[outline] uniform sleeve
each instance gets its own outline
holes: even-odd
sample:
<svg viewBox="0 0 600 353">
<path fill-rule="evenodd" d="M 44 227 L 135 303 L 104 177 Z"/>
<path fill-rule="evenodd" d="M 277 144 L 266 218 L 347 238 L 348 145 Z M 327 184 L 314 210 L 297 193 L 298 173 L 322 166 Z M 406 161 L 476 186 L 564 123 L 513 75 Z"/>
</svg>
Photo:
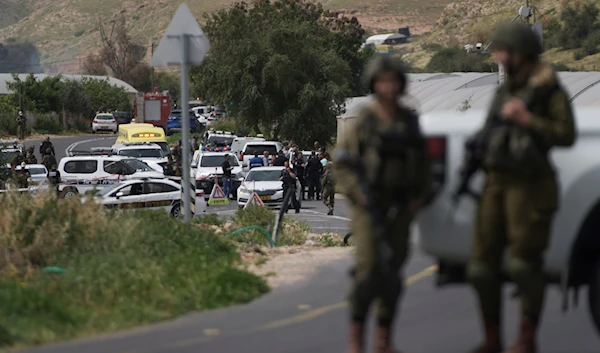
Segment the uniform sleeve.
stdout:
<svg viewBox="0 0 600 353">
<path fill-rule="evenodd" d="M 549 113 L 549 117 L 543 117 L 536 115 L 532 115 L 528 128 L 536 134 L 546 146 L 571 146 L 575 141 L 576 135 L 574 119 L 572 109 L 567 95 L 563 90 L 559 90 L 551 96 Z"/>
<path fill-rule="evenodd" d="M 361 113 L 357 120 L 344 135 L 340 140 L 335 150 L 335 160 L 334 167 L 336 175 L 338 175 L 337 182 L 337 186 L 340 192 L 348 198 L 351 202 L 355 203 L 357 193 L 360 189 L 360 179 L 357 169 L 361 167 L 360 147 L 364 140 L 362 132 L 363 123 L 365 119 L 364 113 Z"/>
</svg>

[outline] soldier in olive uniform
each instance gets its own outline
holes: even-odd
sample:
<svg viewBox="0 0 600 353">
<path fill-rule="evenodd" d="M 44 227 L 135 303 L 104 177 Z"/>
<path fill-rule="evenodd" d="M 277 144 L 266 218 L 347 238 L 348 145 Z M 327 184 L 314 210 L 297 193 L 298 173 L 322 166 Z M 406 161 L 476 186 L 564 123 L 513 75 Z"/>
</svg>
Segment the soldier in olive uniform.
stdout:
<svg viewBox="0 0 600 353">
<path fill-rule="evenodd" d="M 550 66 L 540 62 L 541 46 L 536 36 L 528 26 L 523 24 L 509 24 L 501 27 L 494 37 L 494 59 L 504 66 L 507 75 L 506 82 L 498 88 L 485 124 L 478 137 L 484 147 L 483 163 L 487 176 L 480 202 L 476 220 L 471 259 L 467 272 L 469 280 L 478 294 L 486 338 L 484 344 L 476 349 L 474 353 L 502 353 L 501 325 L 502 287 L 500 272 L 505 248 L 509 249 L 508 275 L 518 287 L 521 303 L 521 316 L 520 333 L 514 346 L 507 353 L 536 353 L 535 337 L 544 303 L 545 283 L 543 272 L 543 254 L 548 245 L 552 220 L 558 207 L 558 188 L 556 175 L 548 159 L 548 152 L 554 146 L 571 146 L 576 138 L 572 111 L 567 93 L 560 87 L 556 74 Z"/>
<path fill-rule="evenodd" d="M 11 160 L 10 164 L 13 166 L 19 166 L 24 160 L 23 156 L 21 153 L 21 151 L 17 150 Z"/>
<path fill-rule="evenodd" d="M 323 186 L 323 202 L 329 209 L 328 215 L 333 215 L 334 206 L 335 200 L 335 184 L 334 179 L 332 175 L 333 163 L 330 159 L 329 153 L 326 152 L 325 155 L 328 161 L 324 168 L 324 173 L 321 179 L 321 182 Z"/>
<path fill-rule="evenodd" d="M 34 148 L 32 145 L 27 151 L 27 153 L 25 159 L 25 163 L 30 164 L 37 164 L 37 159 L 34 154 Z"/>
<path fill-rule="evenodd" d="M 343 136 L 336 149 L 335 172 L 339 176 L 337 185 L 352 203 L 351 218 L 352 233 L 356 238 L 356 266 L 353 271 L 354 279 L 350 297 L 351 316 L 349 353 L 360 353 L 364 351 L 364 331 L 366 317 L 372 303 L 378 298 L 379 302 L 377 314 L 378 322 L 375 353 L 396 353 L 391 342 L 393 321 L 395 316 L 398 299 L 403 291 L 399 272 L 408 256 L 409 227 L 414 216 L 429 196 L 430 178 L 429 163 L 425 143 L 420 131 L 418 117 L 407 108 L 399 104 L 399 97 L 406 91 L 407 79 L 400 62 L 389 56 L 377 55 L 365 69 L 365 83 L 376 96 L 374 102 L 363 108 L 351 130 Z M 396 277 L 397 286 L 387 286 L 387 279 L 378 263 L 380 239 L 375 230 L 384 227 L 393 253 L 393 263 L 387 272 Z M 420 143 L 411 145 L 400 143 L 396 136 L 409 136 Z M 375 224 L 372 211 L 381 214 L 382 224 Z M 374 205 L 367 204 L 369 200 L 363 190 L 367 190 L 374 200 Z M 360 188 L 366 184 L 368 189 Z M 391 141 L 389 135 L 395 136 Z"/>
<path fill-rule="evenodd" d="M 42 164 L 44 164 L 49 171 L 53 165 L 58 163 L 57 162 L 52 150 L 50 147 L 48 147 L 45 152 L 45 153 L 42 158 Z"/>
</svg>

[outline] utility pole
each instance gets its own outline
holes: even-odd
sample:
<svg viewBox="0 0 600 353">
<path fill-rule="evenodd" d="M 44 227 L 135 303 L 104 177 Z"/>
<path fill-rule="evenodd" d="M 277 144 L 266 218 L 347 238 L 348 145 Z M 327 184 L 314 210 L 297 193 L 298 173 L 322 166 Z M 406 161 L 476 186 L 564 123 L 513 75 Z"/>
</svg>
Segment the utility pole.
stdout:
<svg viewBox="0 0 600 353">
<path fill-rule="evenodd" d="M 154 67 L 151 67 L 151 90 L 154 91 Z M 154 54 L 154 38 L 152 38 L 151 43 L 151 58 Z"/>
</svg>

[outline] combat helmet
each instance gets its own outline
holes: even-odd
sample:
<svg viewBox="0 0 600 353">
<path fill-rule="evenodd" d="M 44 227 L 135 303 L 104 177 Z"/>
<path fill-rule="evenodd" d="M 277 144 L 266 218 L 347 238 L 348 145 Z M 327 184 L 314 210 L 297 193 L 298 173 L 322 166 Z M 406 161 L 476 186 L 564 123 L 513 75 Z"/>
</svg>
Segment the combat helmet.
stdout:
<svg viewBox="0 0 600 353">
<path fill-rule="evenodd" d="M 373 92 L 373 86 L 375 78 L 381 73 L 386 72 L 394 72 L 398 74 L 398 77 L 402 85 L 400 92 L 399 92 L 401 96 L 406 90 L 407 82 L 406 71 L 402 62 L 398 59 L 386 54 L 378 54 L 368 62 L 363 73 L 363 82 L 370 92 Z"/>
<path fill-rule="evenodd" d="M 505 46 L 512 51 L 524 54 L 527 59 L 532 60 L 537 60 L 541 54 L 543 50 L 541 43 L 535 34 L 529 26 L 529 25 L 522 23 L 507 23 L 500 26 L 493 37 L 493 45 L 498 45 Z"/>
</svg>

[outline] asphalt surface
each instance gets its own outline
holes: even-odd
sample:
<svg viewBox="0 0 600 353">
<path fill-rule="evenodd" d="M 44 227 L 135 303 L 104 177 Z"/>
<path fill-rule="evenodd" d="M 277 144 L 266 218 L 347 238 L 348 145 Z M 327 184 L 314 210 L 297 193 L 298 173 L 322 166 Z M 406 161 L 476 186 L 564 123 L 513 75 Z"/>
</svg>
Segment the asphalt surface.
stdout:
<svg viewBox="0 0 600 353">
<path fill-rule="evenodd" d="M 277 290 L 245 305 L 188 315 L 175 321 L 80 341 L 37 348 L 21 352 L 58 353 L 165 353 L 169 352 L 252 353 L 277 352 L 283 353 L 320 352 L 345 352 L 348 314 L 344 302 L 349 285 L 348 270 L 352 262 L 349 258 L 326 265 L 316 274 L 304 282 Z M 482 339 L 472 290 L 464 286 L 435 288 L 432 261 L 416 248 L 405 270 L 408 283 L 395 331 L 395 342 L 405 352 L 440 353 L 467 353 Z M 561 313 L 561 298 L 554 287 L 548 293 L 542 327 L 539 333 L 539 353 L 600 353 L 600 342 L 589 317 L 585 291 L 581 295 L 579 307 L 565 314 Z M 515 339 L 518 319 L 518 301 L 511 299 L 507 288 L 505 311 L 505 336 L 507 345 Z M 77 141 L 70 138 L 59 144 L 66 146 Z M 298 217 L 312 217 L 316 215 L 303 211 Z M 320 206 L 315 202 L 314 212 L 320 212 Z M 55 140 L 55 147 L 58 153 L 59 140 Z M 342 215 L 335 221 L 345 222 Z"/>
</svg>

